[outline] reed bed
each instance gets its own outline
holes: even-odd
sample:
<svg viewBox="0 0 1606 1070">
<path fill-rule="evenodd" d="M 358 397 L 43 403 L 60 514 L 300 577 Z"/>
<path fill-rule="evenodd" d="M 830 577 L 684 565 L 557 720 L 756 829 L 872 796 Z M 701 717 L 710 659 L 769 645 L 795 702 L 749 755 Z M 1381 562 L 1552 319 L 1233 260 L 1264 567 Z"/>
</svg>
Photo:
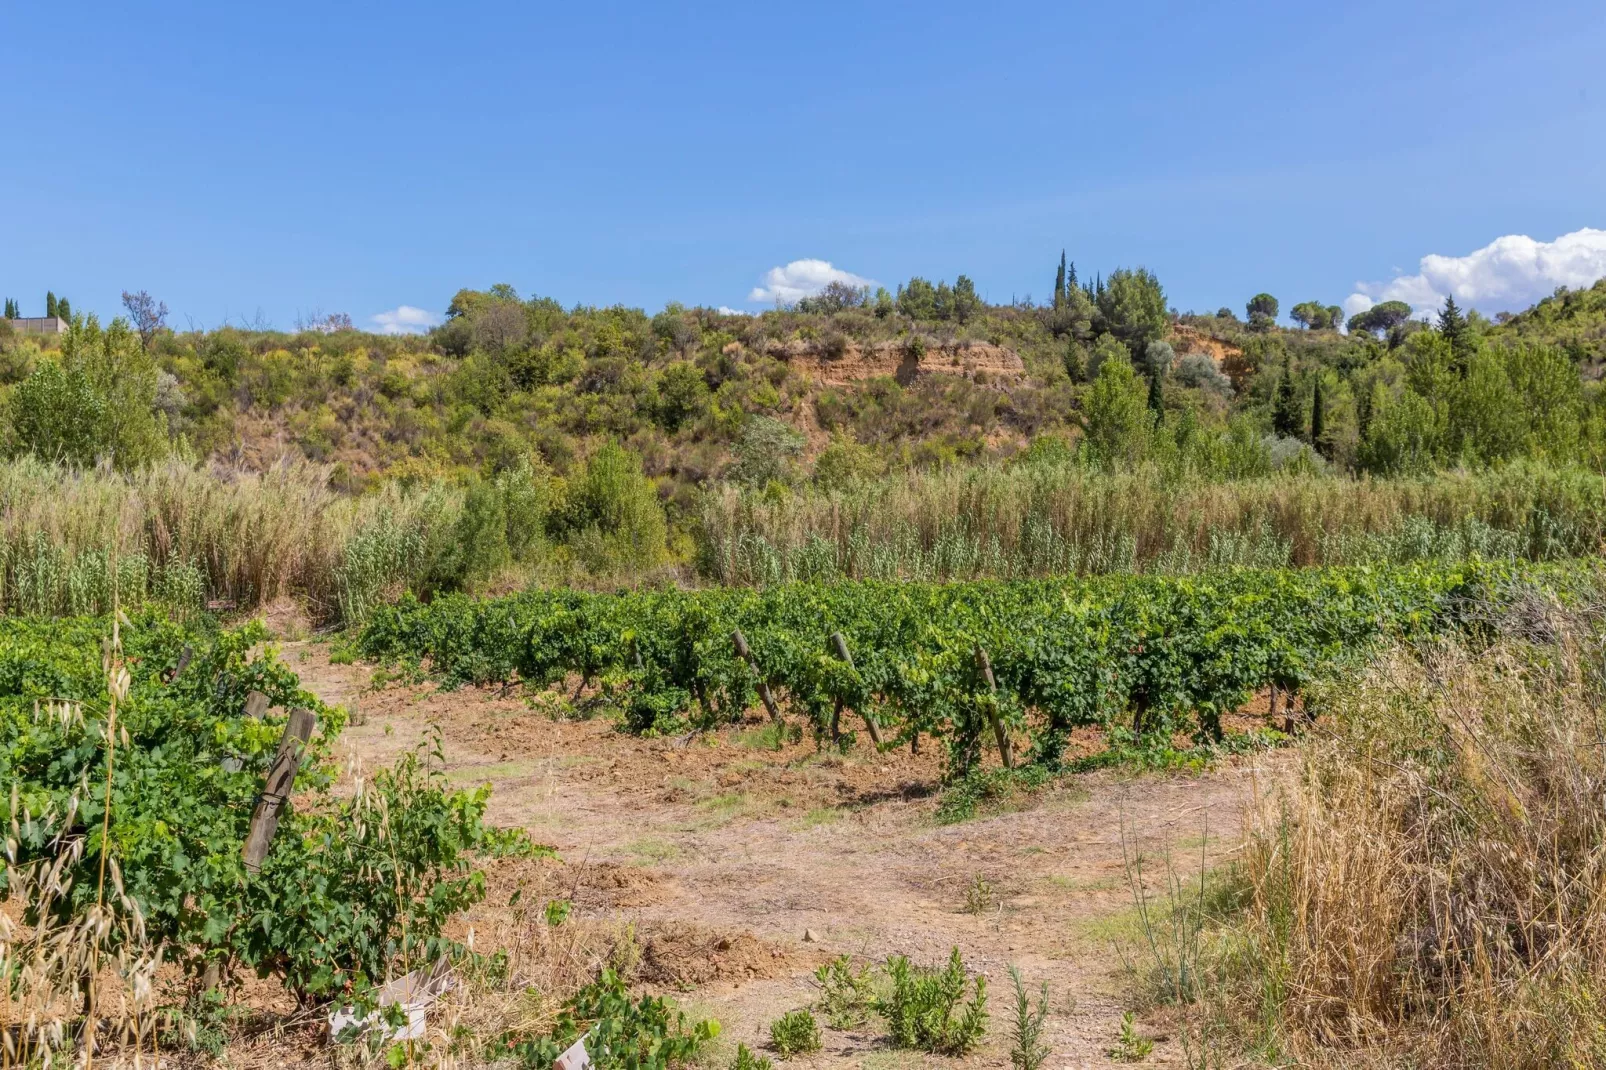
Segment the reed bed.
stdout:
<svg viewBox="0 0 1606 1070">
<path fill-rule="evenodd" d="M 486 573 L 473 571 L 475 516 L 464 516 L 470 490 L 458 482 L 390 483 L 358 498 L 334 491 L 326 468 L 300 461 L 257 472 L 172 460 L 133 472 L 76 469 L 25 457 L 0 464 L 0 612 L 37 615 L 105 613 L 115 584 L 126 607 L 156 603 L 181 616 L 209 607 L 248 610 L 293 598 L 319 623 L 358 623 L 375 606 L 407 589 L 423 595 L 470 585 L 503 589 L 533 582 L 704 582 L 745 586 L 843 578 L 941 580 L 1136 572 L 1184 573 L 1236 568 L 1488 559 L 1545 560 L 1597 553 L 1606 532 L 1606 486 L 1596 473 L 1529 466 L 1392 481 L 1305 474 L 1230 482 L 1168 479 L 1161 471 L 1109 473 L 1068 465 L 980 466 L 898 476 L 838 492 L 745 493 L 721 484 L 705 492 L 678 565 L 595 562 L 538 530 L 527 537 L 532 550 Z"/>
<path fill-rule="evenodd" d="M 412 492 L 393 486 L 357 500 L 332 492 L 324 467 L 290 463 L 259 474 L 171 461 L 126 474 L 101 468 L 81 470 L 24 457 L 0 465 L 0 610 L 17 614 L 99 614 L 109 610 L 114 582 L 126 607 L 156 601 L 183 615 L 211 605 L 247 609 L 288 597 L 305 598 L 315 617 L 329 620 L 373 602 L 390 586 L 405 585 L 418 574 L 430 549 L 446 543 L 462 509 L 463 492 L 444 484 Z"/>
<path fill-rule="evenodd" d="M 1544 560 L 1594 553 L 1606 532 L 1606 484 L 1595 472 L 1522 466 L 1479 472 L 1450 472 L 1422 479 L 1379 480 L 1305 474 L 1226 482 L 1170 479 L 1158 469 L 1109 474 L 1074 464 L 983 466 L 902 475 L 844 491 L 756 494 L 723 488 L 705 496 L 700 528 L 699 571 L 707 579 L 726 584 L 763 584 L 838 577 L 936 580 L 1127 572 L 1192 572 L 1234 567 L 1308 566 L 1459 559 L 1469 557 Z"/>
</svg>

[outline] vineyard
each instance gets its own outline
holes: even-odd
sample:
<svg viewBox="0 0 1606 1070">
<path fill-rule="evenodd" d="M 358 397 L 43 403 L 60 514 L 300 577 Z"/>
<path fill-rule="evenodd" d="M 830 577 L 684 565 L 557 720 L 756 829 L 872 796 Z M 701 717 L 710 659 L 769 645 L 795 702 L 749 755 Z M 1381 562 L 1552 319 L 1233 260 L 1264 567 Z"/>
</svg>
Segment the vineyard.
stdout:
<svg viewBox="0 0 1606 1070">
<path fill-rule="evenodd" d="M 774 717 L 783 699 L 823 736 L 836 739 L 861 725 L 879 747 L 915 746 L 926 736 L 945 744 L 950 775 L 966 773 L 990 745 L 1010 764 L 1018 741 L 1026 741 L 1025 761 L 1057 767 L 1071 729 L 1123 725 L 1137 735 L 1188 729 L 1203 743 L 1222 740 L 1222 717 L 1265 686 L 1296 695 L 1316 676 L 1363 656 L 1384 638 L 1421 638 L 1455 625 L 1462 605 L 1496 594 L 1519 573 L 1501 566 L 1241 572 L 1195 577 L 1109 577 L 1081 580 L 923 584 L 867 582 L 754 590 L 729 589 L 598 594 L 545 590 L 485 601 L 449 595 L 426 605 L 410 598 L 374 613 L 357 642 L 364 657 L 421 664 L 448 682 L 482 684 L 517 680 L 544 687 L 575 677 L 618 706 L 632 732 L 661 733 L 716 725 L 763 701 Z"/>
<path fill-rule="evenodd" d="M 411 754 L 337 795 L 331 749 L 345 716 L 304 690 L 287 665 L 254 651 L 267 636 L 259 623 L 236 630 L 189 628 L 147 615 L 133 620 L 0 621 L 0 815 L 8 832 L 0 868 L 0 896 L 21 905 L 21 926 L 0 916 L 0 972 L 6 979 L 7 1019 L 6 1055 L 21 1064 L 46 1058 L 56 1046 L 89 1041 L 62 1031 L 80 1005 L 90 1026 L 101 1016 L 117 1022 L 137 1046 L 198 1009 L 193 1000 L 161 1004 L 157 982 L 171 999 L 175 977 L 215 990 L 224 977 L 253 974 L 274 980 L 303 1007 L 357 991 L 455 949 L 441 934 L 448 919 L 483 896 L 484 885 L 470 857 L 530 850 L 523 835 L 493 831 L 482 822 L 488 790 L 452 791 L 423 755 Z M 96 1000 L 120 992 L 116 1006 Z"/>
</svg>

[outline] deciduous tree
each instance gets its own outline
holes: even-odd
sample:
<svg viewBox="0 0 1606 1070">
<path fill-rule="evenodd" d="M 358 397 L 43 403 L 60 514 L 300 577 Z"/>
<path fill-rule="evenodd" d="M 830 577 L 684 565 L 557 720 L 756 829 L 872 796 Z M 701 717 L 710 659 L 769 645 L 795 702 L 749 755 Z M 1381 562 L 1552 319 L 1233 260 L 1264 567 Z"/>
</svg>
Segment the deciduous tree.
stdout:
<svg viewBox="0 0 1606 1070">
<path fill-rule="evenodd" d="M 142 348 L 148 349 L 151 340 L 161 330 L 166 327 L 166 320 L 168 309 L 165 303 L 156 301 L 146 290 L 133 293 L 124 290 L 121 295 L 123 305 L 129 314 L 130 321 L 140 339 Z"/>
</svg>

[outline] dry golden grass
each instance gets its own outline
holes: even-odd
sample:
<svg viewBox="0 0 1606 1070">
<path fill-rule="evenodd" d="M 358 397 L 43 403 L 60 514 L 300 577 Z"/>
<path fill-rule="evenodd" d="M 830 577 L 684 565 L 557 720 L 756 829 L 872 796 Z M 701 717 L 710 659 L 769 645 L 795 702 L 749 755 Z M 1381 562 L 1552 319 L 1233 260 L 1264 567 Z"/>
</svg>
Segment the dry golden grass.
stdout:
<svg viewBox="0 0 1606 1070">
<path fill-rule="evenodd" d="M 1484 648 L 1446 645 L 1424 652 L 1398 651 L 1331 695 L 1334 722 L 1305 745 L 1302 776 L 1255 814 L 1241 865 L 1248 910 L 1226 939 L 1220 969 L 1234 977 L 1238 1024 L 1263 1046 L 1317 1065 L 1395 1065 L 1536 1068 L 1606 1066 L 1606 734 L 1603 623 L 1600 611 L 1567 611 L 1535 594 L 1502 615 L 1499 638 Z"/>
</svg>

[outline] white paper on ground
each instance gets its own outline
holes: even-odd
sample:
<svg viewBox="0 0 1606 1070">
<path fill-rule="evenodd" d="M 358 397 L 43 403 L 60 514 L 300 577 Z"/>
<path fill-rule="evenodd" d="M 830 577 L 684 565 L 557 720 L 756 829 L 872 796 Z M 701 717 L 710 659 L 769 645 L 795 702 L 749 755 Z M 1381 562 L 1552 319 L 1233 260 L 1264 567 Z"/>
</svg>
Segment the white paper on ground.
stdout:
<svg viewBox="0 0 1606 1070">
<path fill-rule="evenodd" d="M 388 983 L 379 989 L 376 999 L 380 1008 L 400 1003 L 407 1017 L 405 1024 L 386 1030 L 387 1041 L 417 1040 L 425 1035 L 427 1023 L 427 1009 L 450 985 L 449 966 L 444 956 L 431 967 L 418 969 Z M 358 1033 L 383 1024 L 384 1018 L 380 1009 L 359 1015 L 354 1007 L 346 1006 L 332 1011 L 329 1017 L 330 1039 L 338 1041 L 343 1033 L 355 1027 Z"/>
<path fill-rule="evenodd" d="M 559 1055 L 554 1064 L 554 1070 L 591 1070 L 593 1065 L 585 1048 L 582 1037 L 566 1051 Z"/>
</svg>

